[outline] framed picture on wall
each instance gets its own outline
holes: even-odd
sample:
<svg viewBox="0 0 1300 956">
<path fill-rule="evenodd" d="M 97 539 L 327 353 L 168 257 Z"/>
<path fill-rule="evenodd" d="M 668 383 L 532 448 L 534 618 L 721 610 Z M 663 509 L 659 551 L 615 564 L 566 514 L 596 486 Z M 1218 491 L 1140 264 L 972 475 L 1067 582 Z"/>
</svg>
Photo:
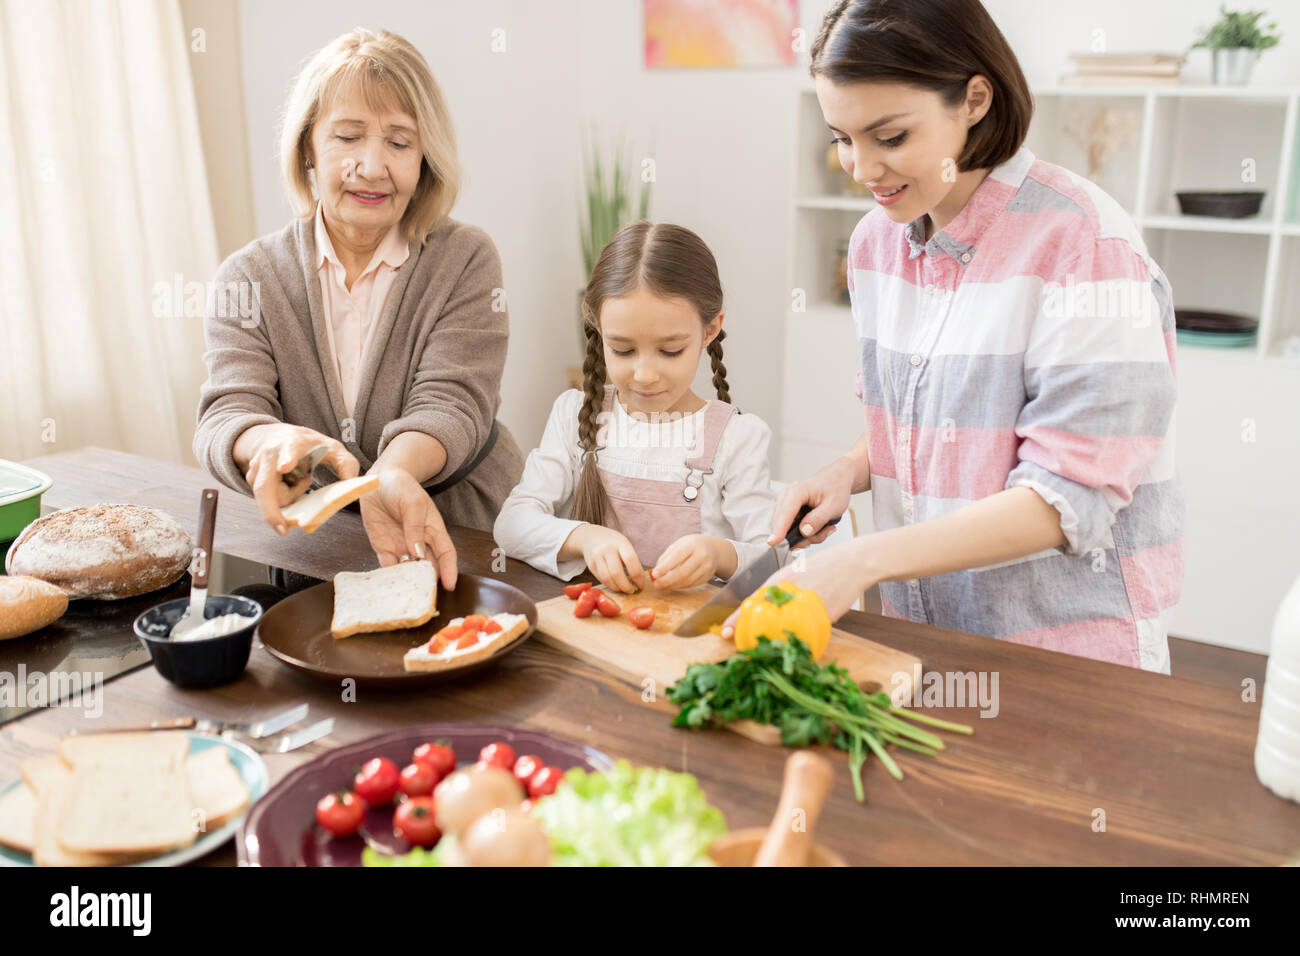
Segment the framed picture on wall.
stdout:
<svg viewBox="0 0 1300 956">
<path fill-rule="evenodd" d="M 770 67 L 795 65 L 793 34 L 798 25 L 798 0 L 643 0 L 645 66 L 649 68 L 718 67 Z"/>
</svg>

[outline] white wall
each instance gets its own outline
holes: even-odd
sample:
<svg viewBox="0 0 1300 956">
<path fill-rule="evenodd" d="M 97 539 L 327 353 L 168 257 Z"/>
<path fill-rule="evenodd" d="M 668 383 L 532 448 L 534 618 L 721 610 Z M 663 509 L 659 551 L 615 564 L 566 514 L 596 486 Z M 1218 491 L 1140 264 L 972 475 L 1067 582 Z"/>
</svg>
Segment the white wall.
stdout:
<svg viewBox="0 0 1300 956">
<path fill-rule="evenodd" d="M 275 128 L 287 87 L 302 58 L 357 23 L 401 32 L 425 53 L 450 102 L 468 180 L 454 215 L 487 229 L 502 252 L 513 332 L 501 416 L 527 448 L 538 439 L 553 397 L 564 387 L 563 368 L 579 361 L 575 292 L 583 280 L 576 229 L 581 132 L 592 123 L 655 157 L 658 177 L 652 217 L 681 223 L 699 231 L 717 255 L 728 300 L 727 362 L 734 399 L 775 425 L 781 418 L 784 315 L 789 306 L 790 233 L 796 91 L 805 69 L 646 71 L 642 65 L 641 4 L 636 0 L 481 0 L 474 2 L 373 0 L 362 7 L 339 0 L 304 3 L 283 0 L 240 0 L 243 74 L 258 234 L 278 229 L 289 215 L 277 178 Z M 987 0 L 986 4 L 1020 58 L 1031 85 L 1053 84 L 1068 67 L 1067 53 L 1090 49 L 1096 28 L 1104 31 L 1107 50 L 1181 50 L 1216 17 L 1219 0 L 1092 0 Z M 1260 650 L 1261 630 L 1277 581 L 1256 590 L 1246 638 L 1235 642 L 1228 596 L 1218 619 L 1206 615 L 1205 582 L 1193 561 L 1188 580 L 1202 595 L 1174 630 Z M 1255 74 L 1259 85 L 1300 84 L 1300 1 L 1264 2 L 1284 35 L 1283 52 L 1266 52 Z M 1282 547 L 1260 511 L 1243 514 L 1237 536 L 1223 536 L 1221 525 L 1209 521 L 1206 549 L 1237 548 L 1259 538 L 1282 559 Z M 813 33 L 828 3 L 803 0 L 800 21 Z M 506 53 L 490 52 L 491 30 L 506 30 Z M 1191 373 L 1186 388 L 1211 387 L 1206 375 Z M 1207 502 L 1215 493 L 1206 487 L 1193 501 Z M 1277 562 L 1279 581 L 1288 574 L 1284 558 Z"/>
</svg>

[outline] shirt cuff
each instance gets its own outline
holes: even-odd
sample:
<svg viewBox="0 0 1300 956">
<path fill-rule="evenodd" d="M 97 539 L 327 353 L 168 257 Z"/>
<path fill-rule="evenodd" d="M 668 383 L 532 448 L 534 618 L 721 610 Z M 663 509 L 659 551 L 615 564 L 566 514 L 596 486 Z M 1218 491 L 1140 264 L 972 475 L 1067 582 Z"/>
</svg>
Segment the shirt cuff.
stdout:
<svg viewBox="0 0 1300 956">
<path fill-rule="evenodd" d="M 1005 487 L 1029 487 L 1060 513 L 1060 527 L 1066 539 L 1066 549 L 1070 554 L 1079 555 L 1105 545 L 1114 516 L 1101 491 L 1064 478 L 1032 462 L 1022 461 L 1008 475 Z"/>
</svg>

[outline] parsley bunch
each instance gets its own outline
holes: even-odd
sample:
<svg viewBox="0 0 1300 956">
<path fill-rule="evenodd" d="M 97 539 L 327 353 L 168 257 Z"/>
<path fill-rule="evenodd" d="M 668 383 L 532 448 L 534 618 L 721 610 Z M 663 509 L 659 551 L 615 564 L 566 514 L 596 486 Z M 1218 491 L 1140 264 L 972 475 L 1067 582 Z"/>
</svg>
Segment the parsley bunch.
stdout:
<svg viewBox="0 0 1300 956">
<path fill-rule="evenodd" d="M 829 743 L 848 752 L 855 795 L 859 803 L 865 799 L 860 773 L 869 752 L 874 753 L 896 780 L 904 774 L 883 747 L 890 743 L 931 756 L 944 748 L 944 742 L 934 734 L 907 722 L 904 718 L 952 732 L 970 734 L 973 728 L 895 707 L 885 691 L 868 694 L 849 678 L 847 671 L 833 664 L 821 665 L 814 660 L 807 644 L 786 630 L 786 641 L 774 642 L 761 635 L 756 646 L 717 663 L 693 663 L 682 678 L 666 691 L 668 698 L 680 708 L 672 724 L 696 729 L 746 719 L 778 727 L 784 744 L 798 747 Z"/>
</svg>

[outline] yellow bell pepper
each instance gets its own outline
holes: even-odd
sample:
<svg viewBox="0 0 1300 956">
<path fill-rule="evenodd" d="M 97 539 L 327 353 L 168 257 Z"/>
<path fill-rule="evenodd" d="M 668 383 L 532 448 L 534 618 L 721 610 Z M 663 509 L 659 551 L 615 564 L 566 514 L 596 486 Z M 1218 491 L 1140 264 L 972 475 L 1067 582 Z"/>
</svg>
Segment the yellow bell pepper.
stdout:
<svg viewBox="0 0 1300 956">
<path fill-rule="evenodd" d="M 735 632 L 736 650 L 746 650 L 757 646 L 759 636 L 764 636 L 773 641 L 784 641 L 789 631 L 809 646 L 814 659 L 820 659 L 828 647 L 832 624 L 820 596 L 815 591 L 799 588 L 790 582 L 781 582 L 778 586 L 761 588 L 742 602 Z"/>
</svg>

